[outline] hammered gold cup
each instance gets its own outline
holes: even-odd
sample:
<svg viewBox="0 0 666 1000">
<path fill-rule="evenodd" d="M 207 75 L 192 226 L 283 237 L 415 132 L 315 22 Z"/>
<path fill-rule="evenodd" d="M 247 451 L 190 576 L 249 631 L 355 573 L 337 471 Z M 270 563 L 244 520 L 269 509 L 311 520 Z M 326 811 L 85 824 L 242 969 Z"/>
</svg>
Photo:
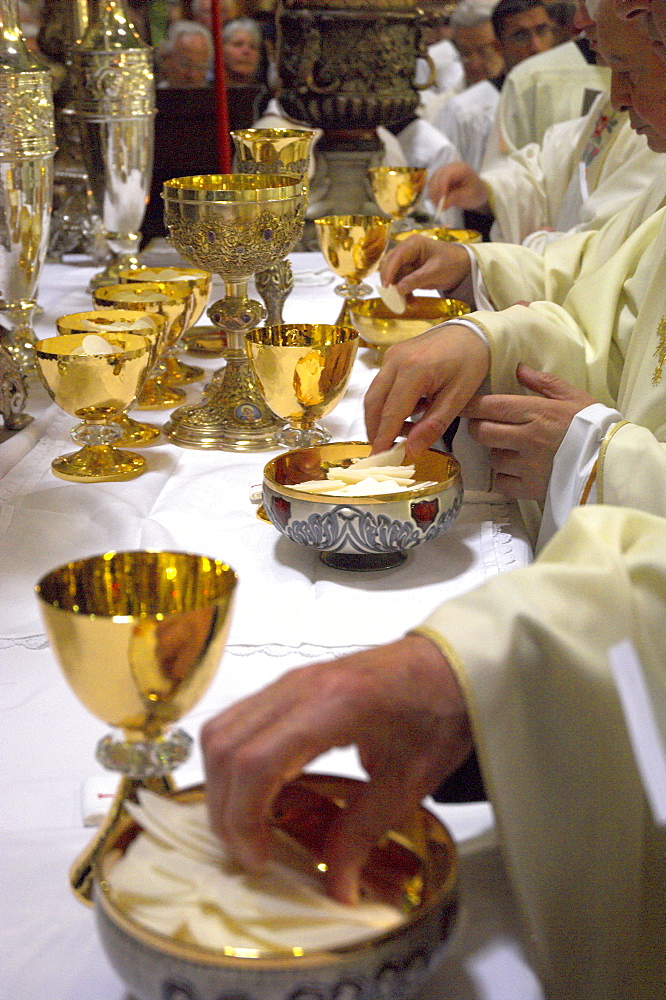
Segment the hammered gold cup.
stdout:
<svg viewBox="0 0 666 1000">
<path fill-rule="evenodd" d="M 386 247 L 392 220 L 376 216 L 354 215 L 333 215 L 314 220 L 318 243 L 329 267 L 345 281 L 335 287 L 336 293 L 347 298 L 362 298 L 372 294 L 373 288 L 363 280 L 377 267 Z"/>
<path fill-rule="evenodd" d="M 173 788 L 170 772 L 189 756 L 192 740 L 186 732 L 172 727 L 204 694 L 216 671 L 226 641 L 237 578 L 232 569 L 220 560 L 185 552 L 133 551 L 107 553 L 66 563 L 45 575 L 35 588 L 52 651 L 74 693 L 93 715 L 120 731 L 102 738 L 97 749 L 97 759 L 107 768 L 124 774 L 110 811 L 96 838 L 74 865 L 69 876 L 78 897 L 90 903 L 95 863 L 121 814 L 124 799 L 135 798 L 140 785 L 164 793 Z"/>
<path fill-rule="evenodd" d="M 368 171 L 372 189 L 376 202 L 380 208 L 384 212 L 395 222 L 405 217 L 416 204 L 425 186 L 427 175 L 426 169 L 411 167 L 392 167 L 383 166 L 371 168 Z"/>
<path fill-rule="evenodd" d="M 330 433 L 318 423 L 319 419 L 332 411 L 342 399 L 350 377 L 358 346 L 358 333 L 352 328 L 319 324 L 285 325 L 255 329 L 246 334 L 245 343 L 255 379 L 268 406 L 279 417 L 290 423 L 277 434 L 277 443 L 289 449 L 307 447 L 330 440 Z"/>
<path fill-rule="evenodd" d="M 401 314 L 396 314 L 378 297 L 348 301 L 348 310 L 349 320 L 364 342 L 377 350 L 379 361 L 390 346 L 413 338 L 442 322 L 465 315 L 470 312 L 470 306 L 466 303 L 455 299 L 431 296 L 419 296 L 409 295 L 406 300 L 405 311 Z"/>
<path fill-rule="evenodd" d="M 146 470 L 146 461 L 142 456 L 113 446 L 123 437 L 123 429 L 113 422 L 113 418 L 125 411 L 135 399 L 151 360 L 151 343 L 147 336 L 107 328 L 103 334 L 104 339 L 113 349 L 111 353 L 90 354 L 85 352 L 83 341 L 93 332 L 100 332 L 93 327 L 85 332 L 65 334 L 36 341 L 35 352 L 38 373 L 49 394 L 61 409 L 82 421 L 72 432 L 72 438 L 83 447 L 79 451 L 56 458 L 52 463 L 52 471 L 57 477 L 77 483 L 88 483 L 131 480 Z"/>
<path fill-rule="evenodd" d="M 175 342 L 161 358 L 163 369 L 163 381 L 172 386 L 185 385 L 201 380 L 205 373 L 202 368 L 184 363 L 177 356 L 179 344 L 184 341 L 189 328 L 194 326 L 201 317 L 209 299 L 212 278 L 211 274 L 200 269 L 176 267 L 151 267 L 142 265 L 135 268 L 119 269 L 118 278 L 120 284 L 148 282 L 184 282 L 190 290 L 192 298 L 192 310 L 186 319 L 184 331 L 179 341 Z"/>
<path fill-rule="evenodd" d="M 264 320 L 265 310 L 261 303 L 248 297 L 247 286 L 251 276 L 282 261 L 293 248 L 301 235 L 307 198 L 301 180 L 294 175 L 256 174 L 219 174 L 176 178 L 164 184 L 165 220 L 172 244 L 191 265 L 220 275 L 225 284 L 225 297 L 210 306 L 207 314 L 220 330 L 220 343 L 224 345 L 225 369 L 215 373 L 199 405 L 179 407 L 165 427 L 166 434 L 177 443 L 188 447 L 242 451 L 257 451 L 276 447 L 275 436 L 281 425 L 266 405 L 252 377 L 244 345 L 244 334 Z"/>
<path fill-rule="evenodd" d="M 166 369 L 162 362 L 163 357 L 171 351 L 184 331 L 193 307 L 193 293 L 185 282 L 141 282 L 100 286 L 93 290 L 93 298 L 97 309 L 120 308 L 162 317 L 166 324 L 165 333 L 159 344 L 155 366 L 143 385 L 136 403 L 137 409 L 170 409 L 184 401 L 186 394 L 181 388 L 169 384 L 166 378 Z"/>
</svg>

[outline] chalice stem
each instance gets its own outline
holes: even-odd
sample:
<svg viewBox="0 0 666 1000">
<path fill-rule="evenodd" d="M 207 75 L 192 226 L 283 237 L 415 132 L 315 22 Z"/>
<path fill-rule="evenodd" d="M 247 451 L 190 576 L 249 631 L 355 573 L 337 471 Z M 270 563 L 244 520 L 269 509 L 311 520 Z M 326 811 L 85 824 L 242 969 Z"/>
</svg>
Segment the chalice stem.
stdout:
<svg viewBox="0 0 666 1000">
<path fill-rule="evenodd" d="M 104 848 L 121 818 L 124 810 L 124 804 L 127 800 L 136 801 L 139 788 L 147 788 L 161 795 L 165 795 L 174 790 L 175 784 L 169 775 L 158 777 L 148 777 L 141 779 L 126 777 L 122 778 L 106 816 L 93 839 L 76 859 L 70 869 L 70 884 L 76 896 L 87 905 L 92 905 L 93 884 L 98 864 L 104 852 Z"/>
</svg>

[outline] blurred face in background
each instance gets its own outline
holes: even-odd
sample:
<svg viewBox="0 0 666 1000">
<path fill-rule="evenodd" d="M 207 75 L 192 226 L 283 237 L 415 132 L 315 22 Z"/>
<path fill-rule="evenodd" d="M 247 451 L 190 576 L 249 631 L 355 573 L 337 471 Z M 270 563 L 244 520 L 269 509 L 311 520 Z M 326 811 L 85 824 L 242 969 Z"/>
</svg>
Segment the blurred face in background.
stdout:
<svg viewBox="0 0 666 1000">
<path fill-rule="evenodd" d="M 259 67 L 260 57 L 260 48 L 255 38 L 248 32 L 239 29 L 229 39 L 224 41 L 224 51 L 225 67 L 230 83 L 249 83 L 255 79 Z"/>
<path fill-rule="evenodd" d="M 198 34 L 188 34 L 184 32 L 176 38 L 173 49 L 163 56 L 160 67 L 160 75 L 172 88 L 184 88 L 188 89 L 207 86 L 207 79 L 211 63 L 211 55 L 205 38 Z"/>
<path fill-rule="evenodd" d="M 459 53 L 464 68 L 467 87 L 484 79 L 491 79 L 500 75 L 504 68 L 504 63 L 491 21 L 489 20 L 472 27 L 454 26 L 451 40 Z"/>
<path fill-rule="evenodd" d="M 504 22 L 499 40 L 506 65 L 508 70 L 530 56 L 535 55 L 553 47 L 554 43 L 554 35 L 553 26 L 545 7 L 539 6 L 514 14 L 507 17 Z"/>
</svg>

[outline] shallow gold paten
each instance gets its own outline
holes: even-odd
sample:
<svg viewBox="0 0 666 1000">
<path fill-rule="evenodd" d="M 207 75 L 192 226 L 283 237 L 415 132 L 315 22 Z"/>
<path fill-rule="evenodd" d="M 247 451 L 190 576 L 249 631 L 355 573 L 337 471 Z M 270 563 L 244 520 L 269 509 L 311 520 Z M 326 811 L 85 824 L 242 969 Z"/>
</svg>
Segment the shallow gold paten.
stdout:
<svg viewBox="0 0 666 1000">
<path fill-rule="evenodd" d="M 482 242 L 482 234 L 476 230 L 466 229 L 458 229 L 442 227 L 431 227 L 433 228 L 415 229 L 398 232 L 393 235 L 393 239 L 399 242 L 407 239 L 412 236 L 418 235 L 443 242 L 452 242 L 475 243 Z"/>
<path fill-rule="evenodd" d="M 368 172 L 370 177 L 373 193 L 376 201 L 382 211 L 395 220 L 401 219 L 413 208 L 425 186 L 427 175 L 426 169 L 411 167 L 394 167 L 383 166 L 370 168 Z"/>
<path fill-rule="evenodd" d="M 369 215 L 334 215 L 315 219 L 315 227 L 319 246 L 330 268 L 345 281 L 334 289 L 337 293 L 346 297 L 361 297 L 371 293 L 372 288 L 363 281 L 377 267 L 387 245 L 391 223 L 390 219 Z"/>
<path fill-rule="evenodd" d="M 127 916 L 112 901 L 104 876 L 117 851 L 122 851 L 139 831 L 136 822 L 125 816 L 101 855 L 95 892 L 97 922 L 102 945 L 129 992 L 154 1000 L 167 995 L 172 984 L 187 982 L 200 1000 L 217 1000 L 221 996 L 242 996 L 251 1000 L 282 1000 L 303 996 L 347 997 L 351 983 L 359 996 L 376 997 L 385 995 L 397 998 L 412 995 L 440 961 L 457 913 L 458 862 L 456 848 L 448 831 L 434 815 L 420 805 L 374 847 L 361 876 L 365 893 L 403 909 L 405 919 L 391 930 L 359 943 L 316 951 L 295 947 L 280 952 L 250 951 L 233 947 L 215 950 L 188 943 L 150 931 Z M 359 781 L 345 777 L 310 773 L 301 776 L 281 790 L 274 807 L 273 826 L 316 860 L 326 831 L 339 812 L 349 807 L 360 787 Z M 205 793 L 199 786 L 172 793 L 179 801 L 198 801 Z"/>
<path fill-rule="evenodd" d="M 406 303 L 405 313 L 396 314 L 391 311 L 381 298 L 373 298 L 348 301 L 349 316 L 354 327 L 365 342 L 378 348 L 380 355 L 390 346 L 410 339 L 446 320 L 465 315 L 471 311 L 468 304 L 458 300 L 431 296 L 408 296 Z"/>
<path fill-rule="evenodd" d="M 45 575 L 35 587 L 51 647 L 73 691 L 91 713 L 105 722 L 123 730 L 119 737 L 106 736 L 98 745 L 97 758 L 107 767 L 125 774 L 109 814 L 97 837 L 73 866 L 70 877 L 76 894 L 89 903 L 92 895 L 92 871 L 103 846 L 121 815 L 123 799 L 133 797 L 141 784 L 163 793 L 171 787 L 170 771 L 188 756 L 192 738 L 170 726 L 193 707 L 211 682 L 224 648 L 237 578 L 232 569 L 220 560 L 192 553 L 148 551 L 111 552 L 67 563 Z"/>
<path fill-rule="evenodd" d="M 260 303 L 248 297 L 247 284 L 250 277 L 279 263 L 293 248 L 301 235 L 307 198 L 301 180 L 294 175 L 254 174 L 218 174 L 176 178 L 164 184 L 165 220 L 173 246 L 191 263 L 221 276 L 225 284 L 225 297 L 212 304 L 207 313 L 221 332 L 226 366 L 223 372 L 216 372 L 200 404 L 182 407 L 174 413 L 164 430 L 171 439 L 184 446 L 245 451 L 262 450 L 275 447 L 275 436 L 280 424 L 266 405 L 252 378 L 244 345 L 244 334 L 264 320 L 265 310 Z"/>
<path fill-rule="evenodd" d="M 122 481 L 134 478 L 145 470 L 146 462 L 141 456 L 115 448 L 111 444 L 122 437 L 122 429 L 112 423 L 111 419 L 126 410 L 135 399 L 151 358 L 151 345 L 148 337 L 122 331 L 106 329 L 103 334 L 105 340 L 118 349 L 110 354 L 77 354 L 86 336 L 92 332 L 65 334 L 35 342 L 35 353 L 38 373 L 49 394 L 64 411 L 83 420 L 72 432 L 75 440 L 84 446 L 78 452 L 56 458 L 52 463 L 52 471 L 57 477 L 76 482 Z"/>
<path fill-rule="evenodd" d="M 331 436 L 316 421 L 331 412 L 345 394 L 358 346 L 358 335 L 354 329 L 323 324 L 287 324 L 252 330 L 246 335 L 245 343 L 254 376 L 264 399 L 275 415 L 289 421 L 290 426 L 278 434 L 278 443 L 286 447 L 302 447 L 326 441 Z"/>
<path fill-rule="evenodd" d="M 120 308 L 161 317 L 165 320 L 165 333 L 158 346 L 158 357 L 153 371 L 142 387 L 137 403 L 137 409 L 168 409 L 183 401 L 185 397 L 184 391 L 166 381 L 166 371 L 161 359 L 173 349 L 184 331 L 193 308 L 194 295 L 187 283 L 152 281 L 98 286 L 92 292 L 96 308 Z"/>
</svg>

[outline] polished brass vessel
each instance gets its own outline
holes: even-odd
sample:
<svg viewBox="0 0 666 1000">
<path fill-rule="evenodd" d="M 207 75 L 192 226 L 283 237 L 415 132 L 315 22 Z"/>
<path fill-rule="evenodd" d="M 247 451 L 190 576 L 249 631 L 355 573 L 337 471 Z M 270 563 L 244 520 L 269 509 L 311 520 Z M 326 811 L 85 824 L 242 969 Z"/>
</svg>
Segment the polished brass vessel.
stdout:
<svg viewBox="0 0 666 1000">
<path fill-rule="evenodd" d="M 96 15 L 81 38 L 71 47 L 69 63 L 82 152 L 94 199 L 112 259 L 103 272 L 93 280 L 93 284 L 109 284 L 117 280 L 117 269 L 136 265 L 140 239 L 140 229 L 145 212 L 152 174 L 154 139 L 155 91 L 151 48 L 142 41 L 126 13 L 121 0 L 96 0 Z"/>
<path fill-rule="evenodd" d="M 38 279 L 47 251 L 53 184 L 53 159 L 55 152 L 54 112 L 50 73 L 28 50 L 19 27 L 17 0 L 0 0 L 0 322 L 3 328 L 0 334 L 0 342 L 24 375 L 35 367 L 32 319 L 35 308 Z"/>
<path fill-rule="evenodd" d="M 179 407 L 165 427 L 166 434 L 179 444 L 195 448 L 254 451 L 276 447 L 275 435 L 281 425 L 266 405 L 253 380 L 245 350 L 244 334 L 264 320 L 265 310 L 259 302 L 248 297 L 247 287 L 250 276 L 283 260 L 296 244 L 302 232 L 306 199 L 301 179 L 293 175 L 245 174 L 221 174 L 176 178 L 164 184 L 165 222 L 173 245 L 185 259 L 194 265 L 220 275 L 225 282 L 225 296 L 209 307 L 208 316 L 220 330 L 220 342 L 226 361 L 224 370 L 216 372 L 206 389 L 201 404 Z"/>
</svg>

